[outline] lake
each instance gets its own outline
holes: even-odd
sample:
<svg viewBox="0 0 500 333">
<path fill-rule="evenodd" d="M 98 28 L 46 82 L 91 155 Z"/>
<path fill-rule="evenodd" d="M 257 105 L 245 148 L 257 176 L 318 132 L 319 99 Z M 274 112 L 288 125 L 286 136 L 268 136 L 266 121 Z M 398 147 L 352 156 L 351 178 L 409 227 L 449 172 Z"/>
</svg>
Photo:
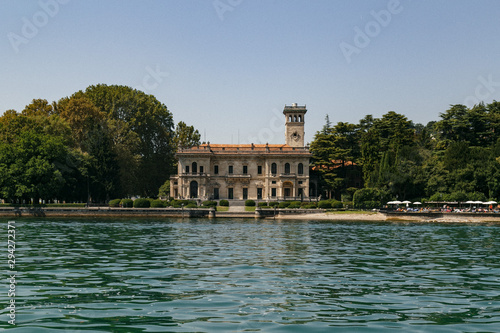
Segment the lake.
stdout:
<svg viewBox="0 0 500 333">
<path fill-rule="evenodd" d="M 16 326 L 8 324 L 9 280 L 3 278 L 0 328 L 9 328 L 14 332 L 324 332 L 340 331 L 375 332 L 399 331 L 420 332 L 453 332 L 500 331 L 500 224 L 454 224 L 303 221 L 284 221 L 240 219 L 48 219 L 16 219 Z M 1 222 L 3 265 L 7 268 L 7 219 Z"/>
</svg>

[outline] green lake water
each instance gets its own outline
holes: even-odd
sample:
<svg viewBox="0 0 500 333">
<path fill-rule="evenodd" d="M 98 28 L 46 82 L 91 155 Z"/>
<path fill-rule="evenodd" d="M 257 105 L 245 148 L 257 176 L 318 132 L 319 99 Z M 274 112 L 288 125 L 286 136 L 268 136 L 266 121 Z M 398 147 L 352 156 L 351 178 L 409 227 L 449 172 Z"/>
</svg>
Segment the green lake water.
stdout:
<svg viewBox="0 0 500 333">
<path fill-rule="evenodd" d="M 2 279 L 0 328 L 15 332 L 350 332 L 500 332 L 500 224 L 369 223 L 310 221 L 260 221 L 252 219 L 94 219 L 17 219 L 16 224 L 16 326 L 8 324 L 9 281 L 6 273 Z M 7 220 L 1 220 L 3 258 L 1 264 L 7 273 Z"/>
</svg>

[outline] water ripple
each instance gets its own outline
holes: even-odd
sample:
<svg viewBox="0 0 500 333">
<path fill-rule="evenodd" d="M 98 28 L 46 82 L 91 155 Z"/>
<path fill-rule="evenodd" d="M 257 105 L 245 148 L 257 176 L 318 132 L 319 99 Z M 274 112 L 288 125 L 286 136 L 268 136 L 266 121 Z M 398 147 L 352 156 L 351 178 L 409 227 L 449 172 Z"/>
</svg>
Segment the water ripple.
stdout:
<svg viewBox="0 0 500 333">
<path fill-rule="evenodd" d="M 12 332 L 55 332 L 209 332 L 230 331 L 301 332 L 305 331 L 324 332 L 343 329 L 364 332 L 399 330 L 421 332 L 497 331 L 500 321 L 500 225 L 488 224 L 360 223 L 351 222 L 223 220 L 106 220 L 25 219 L 16 222 L 18 285 L 16 291 L 16 326 Z M 0 328 L 11 328 L 5 319 Z M 6 234 L 6 223 L 2 223 L 2 229 Z M 5 308 L 0 314 L 6 319 Z"/>
</svg>

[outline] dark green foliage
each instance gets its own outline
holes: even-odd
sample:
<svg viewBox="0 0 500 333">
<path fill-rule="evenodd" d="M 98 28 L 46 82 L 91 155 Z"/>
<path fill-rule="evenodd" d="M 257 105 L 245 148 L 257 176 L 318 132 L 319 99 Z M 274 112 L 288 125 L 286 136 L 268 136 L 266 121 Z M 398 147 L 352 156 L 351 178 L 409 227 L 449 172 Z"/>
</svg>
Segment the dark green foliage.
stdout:
<svg viewBox="0 0 500 333">
<path fill-rule="evenodd" d="M 133 200 L 131 199 L 122 199 L 121 202 L 121 206 L 124 208 L 129 208 L 133 207 Z"/>
<path fill-rule="evenodd" d="M 382 206 L 382 201 L 384 204 L 387 198 L 385 193 L 376 188 L 365 188 L 359 190 L 354 193 L 353 198 L 353 203 L 355 208 L 365 209 L 378 208 Z"/>
<path fill-rule="evenodd" d="M 322 200 L 318 202 L 318 208 L 323 209 L 328 209 L 332 208 L 331 203 L 331 201 L 329 200 Z"/>
<path fill-rule="evenodd" d="M 197 208 L 198 206 L 194 203 L 190 203 L 186 205 L 185 208 Z"/>
<path fill-rule="evenodd" d="M 290 204 L 292 202 L 286 201 L 282 202 L 281 201 L 278 205 L 278 208 L 287 208 Z"/>
<path fill-rule="evenodd" d="M 278 202 L 269 202 L 269 206 L 272 207 L 278 207 L 280 203 Z"/>
<path fill-rule="evenodd" d="M 338 209 L 343 208 L 343 203 L 339 201 L 335 200 L 331 200 L 330 203 L 332 208 L 334 208 Z"/>
<path fill-rule="evenodd" d="M 259 202 L 258 205 L 258 207 L 268 207 L 267 202 Z"/>
<path fill-rule="evenodd" d="M 202 204 L 203 207 L 216 207 L 217 205 L 217 201 L 209 200 L 205 201 Z"/>
<path fill-rule="evenodd" d="M 224 199 L 223 199 L 219 201 L 219 206 L 221 206 L 228 207 L 229 205 L 229 201 Z"/>
<path fill-rule="evenodd" d="M 315 202 L 302 202 L 301 205 L 302 208 L 309 208 L 307 209 L 313 208 L 317 208 L 317 203 Z"/>
<path fill-rule="evenodd" d="M 245 201 L 245 206 L 250 207 L 254 207 L 256 204 L 254 200 L 249 199 Z"/>
<path fill-rule="evenodd" d="M 139 198 L 134 200 L 133 205 L 134 208 L 149 208 L 151 204 L 151 203 L 148 199 L 144 198 Z"/>
<path fill-rule="evenodd" d="M 157 199 L 158 200 L 154 200 L 150 201 L 150 206 L 153 208 L 162 208 L 166 207 L 165 203 L 166 203 L 165 201 Z"/>
<path fill-rule="evenodd" d="M 109 206 L 112 207 L 119 207 L 121 202 L 121 199 L 114 199 L 109 201 Z"/>
<path fill-rule="evenodd" d="M 288 208 L 295 209 L 300 208 L 301 206 L 301 205 L 300 201 L 293 201 L 292 203 L 291 201 L 288 207 Z"/>
</svg>

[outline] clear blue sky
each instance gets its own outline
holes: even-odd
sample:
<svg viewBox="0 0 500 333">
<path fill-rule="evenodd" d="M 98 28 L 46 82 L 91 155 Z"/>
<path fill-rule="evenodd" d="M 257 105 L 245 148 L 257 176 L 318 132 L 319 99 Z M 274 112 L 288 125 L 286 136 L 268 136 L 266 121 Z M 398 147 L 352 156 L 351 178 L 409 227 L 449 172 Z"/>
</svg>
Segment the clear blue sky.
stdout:
<svg viewBox="0 0 500 333">
<path fill-rule="evenodd" d="M 500 0 L 467 1 L 463 0 L 350 0 L 196 0 L 135 1 L 129 0 L 44 0 L 36 1 L 2 0 L 0 42 L 0 112 L 10 109 L 20 111 L 35 98 L 43 98 L 51 102 L 98 83 L 126 85 L 143 89 L 165 104 L 173 114 L 175 122 L 182 121 L 195 126 L 206 140 L 215 143 L 284 143 L 282 107 L 295 102 L 308 107 L 306 118 L 306 141 L 311 141 L 315 132 L 322 128 L 326 113 L 332 122 L 357 122 L 367 114 L 379 117 L 391 110 L 404 114 L 414 122 L 425 123 L 434 120 L 452 104 L 470 104 L 483 99 L 487 103 L 500 98 Z"/>
</svg>

